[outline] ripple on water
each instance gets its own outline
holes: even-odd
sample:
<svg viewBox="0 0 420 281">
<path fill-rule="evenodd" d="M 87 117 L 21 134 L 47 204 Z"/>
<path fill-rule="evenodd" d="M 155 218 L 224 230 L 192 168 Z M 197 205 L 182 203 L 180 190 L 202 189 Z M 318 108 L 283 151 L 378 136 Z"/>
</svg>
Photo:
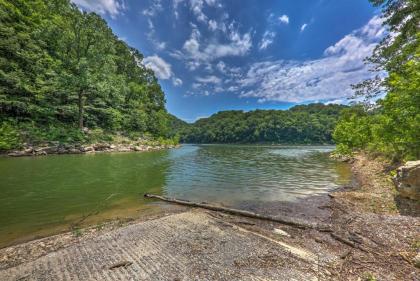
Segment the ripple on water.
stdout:
<svg viewBox="0 0 420 281">
<path fill-rule="evenodd" d="M 46 235 L 68 229 L 69 225 L 74 223 L 89 215 L 89 224 L 117 217 L 136 217 L 143 207 L 150 206 L 139 195 L 143 193 L 161 193 L 174 197 L 197 201 L 204 201 L 238 207 L 244 202 L 252 202 L 257 205 L 263 202 L 291 201 L 313 195 L 325 193 L 349 180 L 348 167 L 330 160 L 324 152 L 329 151 L 334 147 L 311 146 L 204 145 L 185 145 L 178 149 L 143 153 L 117 153 L 86 155 L 71 155 L 30 158 L 0 158 L 1 195 L 0 200 L 0 246 L 37 235 Z"/>
<path fill-rule="evenodd" d="M 337 163 L 329 159 L 325 153 L 330 151 L 334 148 L 330 146 L 258 146 L 224 145 L 187 145 L 178 162 L 170 167 L 167 173 L 168 177 L 164 189 L 165 194 L 174 197 L 180 197 L 191 200 L 218 202 L 231 205 L 237 205 L 245 201 L 253 200 L 258 202 L 273 201 L 293 201 L 303 197 L 325 193 L 343 184 L 345 176 L 339 174 L 342 169 L 337 169 Z"/>
</svg>

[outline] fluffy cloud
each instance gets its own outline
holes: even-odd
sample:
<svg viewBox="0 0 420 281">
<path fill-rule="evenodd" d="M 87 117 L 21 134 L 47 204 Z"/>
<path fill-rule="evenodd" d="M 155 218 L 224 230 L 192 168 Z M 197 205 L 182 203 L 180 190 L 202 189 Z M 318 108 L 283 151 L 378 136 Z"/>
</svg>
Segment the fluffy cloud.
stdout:
<svg viewBox="0 0 420 281">
<path fill-rule="evenodd" d="M 145 57 L 143 61 L 143 64 L 148 68 L 152 69 L 158 78 L 164 80 L 171 78 L 172 74 L 171 65 L 158 56 L 156 55 L 152 55 L 154 56 Z"/>
<path fill-rule="evenodd" d="M 272 44 L 276 35 L 276 33 L 274 32 L 266 31 L 263 35 L 262 39 L 259 45 L 259 49 L 262 50 L 266 49 L 268 46 Z"/>
<path fill-rule="evenodd" d="M 198 21 L 202 22 L 207 23 L 208 19 L 208 17 L 203 13 L 202 8 L 203 10 L 204 1 L 202 0 L 190 0 L 190 8 L 193 13 L 196 17 Z"/>
<path fill-rule="evenodd" d="M 302 25 L 300 29 L 301 32 L 303 32 L 306 28 L 308 24 L 307 25 L 306 23 Z"/>
<path fill-rule="evenodd" d="M 173 77 L 175 78 L 172 78 L 172 82 L 174 86 L 180 86 L 184 83 L 183 82 L 181 79 L 177 78 Z"/>
<path fill-rule="evenodd" d="M 213 75 L 209 75 L 211 76 L 201 77 L 196 77 L 196 81 L 200 82 L 202 84 L 219 84 L 223 81 L 221 79 Z"/>
<path fill-rule="evenodd" d="M 258 98 L 260 102 L 269 101 L 275 101 L 298 102 L 327 100 L 332 101 L 344 100 L 354 94 L 350 86 L 374 75 L 369 71 L 369 66 L 364 65 L 364 58 L 370 55 L 378 42 L 382 39 L 386 32 L 381 19 L 375 16 L 363 27 L 349 34 L 325 50 L 323 58 L 301 62 L 289 61 L 266 61 L 253 64 L 248 71 L 237 83 L 238 90 L 241 96 Z"/>
<path fill-rule="evenodd" d="M 283 15 L 278 18 L 281 23 L 285 24 L 289 24 L 289 18 L 288 16 L 284 14 L 285 15 Z"/>
<path fill-rule="evenodd" d="M 213 61 L 223 57 L 234 56 L 242 56 L 248 53 L 252 46 L 251 33 L 240 34 L 231 24 L 228 28 L 229 30 L 227 34 L 226 43 L 221 43 L 213 38 L 210 43 L 204 44 L 200 43 L 201 34 L 196 25 L 192 25 L 193 29 L 190 38 L 186 40 L 181 51 L 176 51 L 169 54 L 174 58 L 182 60 L 186 60 L 187 67 L 191 70 L 196 70 L 201 64 L 207 65 Z"/>
<path fill-rule="evenodd" d="M 218 26 L 216 21 L 214 20 L 209 20 L 208 25 L 209 23 L 209 28 L 211 31 L 215 31 L 216 30 Z"/>
<path fill-rule="evenodd" d="M 125 9 L 125 2 L 122 0 L 70 0 L 77 5 L 90 11 L 96 12 L 103 15 L 108 14 L 113 18 L 122 13 Z"/>
</svg>

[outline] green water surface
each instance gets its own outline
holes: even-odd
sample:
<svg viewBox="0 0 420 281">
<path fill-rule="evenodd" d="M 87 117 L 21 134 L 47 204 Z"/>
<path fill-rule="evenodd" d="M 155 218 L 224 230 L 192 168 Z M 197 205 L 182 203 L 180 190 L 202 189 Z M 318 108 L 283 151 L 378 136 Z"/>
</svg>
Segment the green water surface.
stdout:
<svg viewBox="0 0 420 281">
<path fill-rule="evenodd" d="M 136 218 L 152 206 L 143 200 L 142 194 L 148 192 L 191 200 L 221 203 L 234 207 L 244 202 L 262 203 L 268 201 L 292 201 L 312 195 L 325 193 L 349 181 L 350 175 L 348 166 L 331 160 L 325 155 L 334 147 L 316 146 L 266 146 L 244 145 L 185 145 L 177 149 L 153 152 L 137 153 L 113 153 L 78 155 L 56 155 L 44 157 L 0 158 L 0 247 L 27 240 L 68 230 L 71 225 L 79 222 L 95 224 L 105 220 L 117 218 Z"/>
</svg>

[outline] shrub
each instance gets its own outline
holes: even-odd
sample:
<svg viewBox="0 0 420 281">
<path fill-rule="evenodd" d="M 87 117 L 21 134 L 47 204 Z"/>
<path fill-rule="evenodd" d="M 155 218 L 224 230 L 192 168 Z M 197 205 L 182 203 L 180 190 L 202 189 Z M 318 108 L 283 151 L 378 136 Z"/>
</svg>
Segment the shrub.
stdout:
<svg viewBox="0 0 420 281">
<path fill-rule="evenodd" d="M 3 122 L 0 127 L 0 150 L 10 150 L 16 148 L 20 148 L 21 144 L 20 136 L 17 130 L 10 124 L 6 122 Z"/>
</svg>

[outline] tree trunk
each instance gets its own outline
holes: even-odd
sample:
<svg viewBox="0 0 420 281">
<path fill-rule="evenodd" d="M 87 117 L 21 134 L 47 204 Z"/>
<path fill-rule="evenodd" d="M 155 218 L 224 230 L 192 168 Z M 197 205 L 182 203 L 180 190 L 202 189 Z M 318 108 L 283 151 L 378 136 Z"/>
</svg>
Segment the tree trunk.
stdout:
<svg viewBox="0 0 420 281">
<path fill-rule="evenodd" d="M 79 126 L 80 130 L 83 130 L 84 125 L 84 121 L 83 117 L 84 113 L 84 90 L 80 90 L 78 96 L 78 100 L 79 118 Z"/>
<path fill-rule="evenodd" d="M 158 199 L 164 201 L 192 207 L 195 207 L 218 211 L 241 216 L 258 219 L 272 221 L 304 229 L 306 228 L 313 229 L 326 232 L 331 232 L 331 225 L 319 223 L 311 223 L 302 221 L 295 219 L 284 218 L 258 214 L 249 211 L 234 209 L 218 206 L 211 205 L 203 203 L 197 203 L 173 198 L 169 198 L 157 195 L 145 193 L 144 196 L 146 198 L 151 198 Z"/>
</svg>

